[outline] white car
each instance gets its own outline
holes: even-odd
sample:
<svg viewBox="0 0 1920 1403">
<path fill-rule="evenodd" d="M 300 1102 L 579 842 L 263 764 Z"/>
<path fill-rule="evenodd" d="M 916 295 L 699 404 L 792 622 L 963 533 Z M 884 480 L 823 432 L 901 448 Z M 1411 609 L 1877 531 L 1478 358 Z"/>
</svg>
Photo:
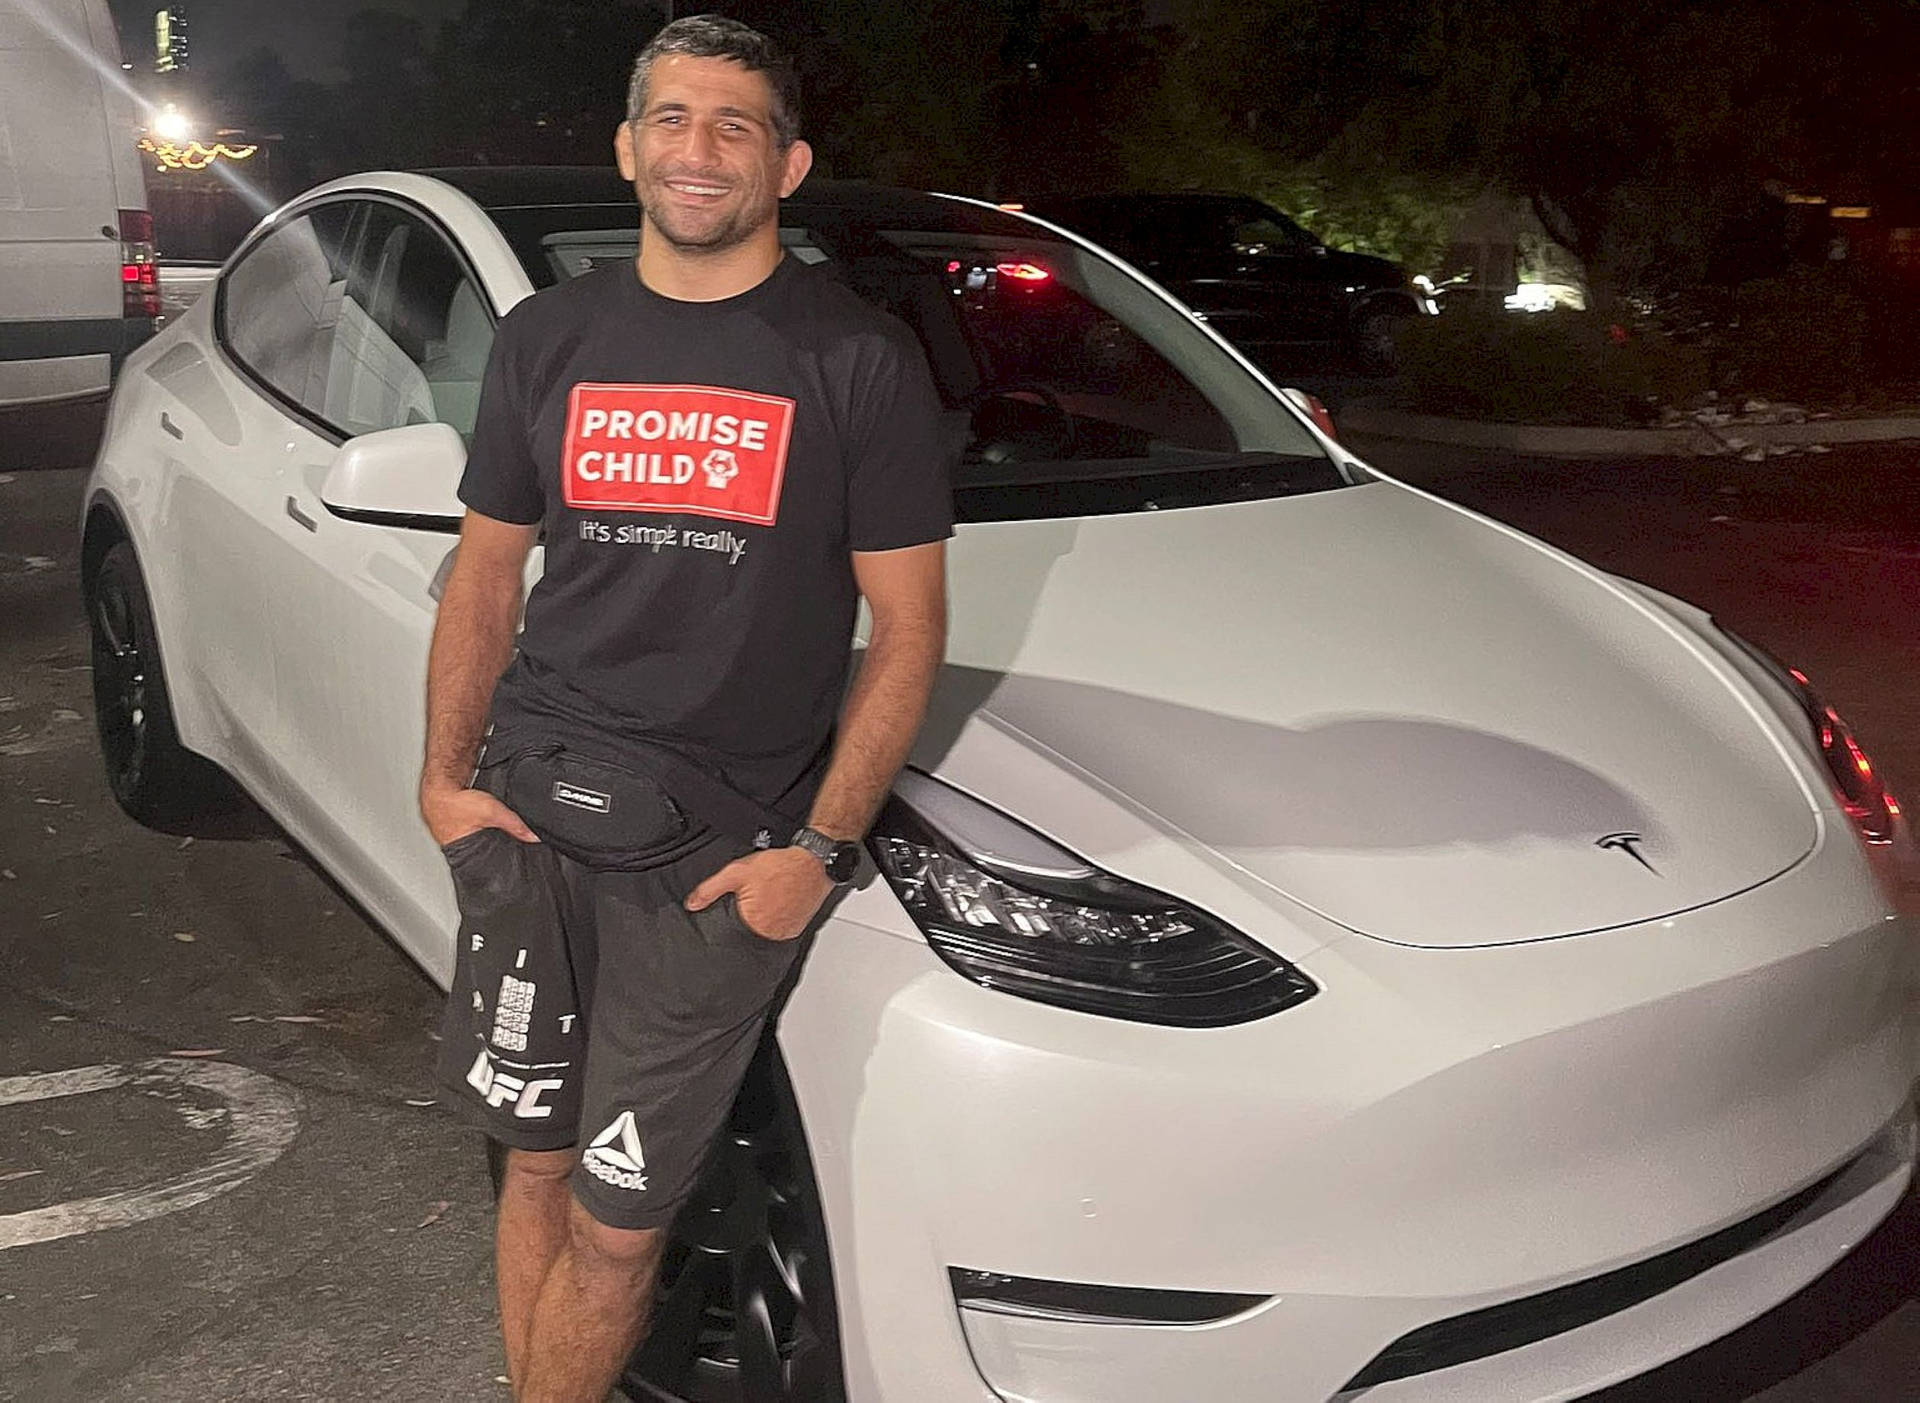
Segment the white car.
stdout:
<svg viewBox="0 0 1920 1403">
<path fill-rule="evenodd" d="M 1049 225 L 960 199 L 812 182 L 782 210 L 782 241 L 903 318 L 921 337 L 966 450 L 956 489 L 951 659 L 912 764 L 867 845 L 873 867 L 823 932 L 694 1205 L 677 1226 L 658 1320 L 627 1378 L 635 1397 L 874 1403 L 1206 1403 L 1569 1399 L 1648 1369 L 1751 1320 L 1823 1272 L 1892 1209 L 1914 1169 L 1914 931 L 1890 896 L 1913 852 L 1904 821 L 1844 726 L 1800 680 L 1696 611 L 1368 469 L 1165 292 L 1097 249 Z M 150 820 L 198 800 L 209 762 L 235 778 L 440 982 L 450 975 L 454 916 L 448 873 L 415 813 L 425 652 L 459 507 L 454 494 L 495 319 L 536 287 L 634 252 L 636 209 L 612 172 L 503 170 L 357 176 L 318 188 L 265 220 L 194 308 L 131 359 L 85 499 L 84 550 L 102 741 L 117 796 Z"/>
</svg>

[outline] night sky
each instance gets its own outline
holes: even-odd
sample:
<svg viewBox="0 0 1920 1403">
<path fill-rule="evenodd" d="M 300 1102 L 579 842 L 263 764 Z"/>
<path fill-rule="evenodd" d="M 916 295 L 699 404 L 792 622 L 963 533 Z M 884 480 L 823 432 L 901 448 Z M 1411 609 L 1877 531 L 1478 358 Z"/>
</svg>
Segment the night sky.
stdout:
<svg viewBox="0 0 1920 1403">
<path fill-rule="evenodd" d="M 348 16 L 361 9 L 372 8 L 413 15 L 431 29 L 464 9 L 466 0 L 183 0 L 189 24 L 192 69 L 204 74 L 215 73 L 262 45 L 276 50 L 295 74 L 305 72 L 324 82 L 341 77 L 332 35 Z M 153 57 L 153 15 L 161 6 L 149 0 L 109 0 L 122 36 L 125 57 L 139 68 L 150 67 Z"/>
</svg>

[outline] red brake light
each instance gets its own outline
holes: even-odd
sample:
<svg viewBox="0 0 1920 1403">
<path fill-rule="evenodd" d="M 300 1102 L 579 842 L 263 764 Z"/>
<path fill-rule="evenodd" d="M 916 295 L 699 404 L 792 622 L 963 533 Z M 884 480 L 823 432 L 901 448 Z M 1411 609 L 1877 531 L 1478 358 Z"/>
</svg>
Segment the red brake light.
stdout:
<svg viewBox="0 0 1920 1403">
<path fill-rule="evenodd" d="M 1822 701 L 1798 671 L 1793 672 L 1824 758 L 1843 808 L 1868 843 L 1880 844 L 1891 843 L 1901 808 L 1886 791 L 1871 762 L 1842 717 Z"/>
<path fill-rule="evenodd" d="M 1338 436 L 1332 416 L 1325 406 L 1316 396 L 1310 394 L 1306 396 L 1307 402 L 1306 409 L 1309 417 L 1320 431 L 1330 440 L 1337 440 Z"/>
<path fill-rule="evenodd" d="M 1902 808 L 1885 789 L 1873 766 L 1843 718 L 1817 694 L 1804 671 L 1784 665 L 1765 650 L 1719 624 L 1722 634 L 1791 691 L 1802 707 L 1842 808 L 1869 844 L 1882 845 L 1893 842 Z"/>
<path fill-rule="evenodd" d="M 153 219 L 150 211 L 134 209 L 118 210 L 118 224 L 122 254 L 123 316 L 130 318 L 156 319 L 161 313 Z"/>
<path fill-rule="evenodd" d="M 1281 392 L 1294 406 L 1308 417 L 1311 421 L 1328 439 L 1337 441 L 1338 436 L 1332 416 L 1323 403 L 1315 396 L 1295 387 L 1284 387 Z"/>
<path fill-rule="evenodd" d="M 1030 262 L 1001 262 L 996 265 L 996 270 L 1001 276 L 1022 282 L 1037 283 L 1048 281 L 1052 276 L 1048 270 Z"/>
</svg>

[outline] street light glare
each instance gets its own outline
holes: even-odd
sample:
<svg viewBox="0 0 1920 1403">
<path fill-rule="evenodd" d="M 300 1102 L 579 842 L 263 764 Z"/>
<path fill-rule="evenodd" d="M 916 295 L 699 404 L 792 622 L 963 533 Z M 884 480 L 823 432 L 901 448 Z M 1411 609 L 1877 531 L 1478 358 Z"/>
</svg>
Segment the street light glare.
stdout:
<svg viewBox="0 0 1920 1403">
<path fill-rule="evenodd" d="M 191 131 L 191 122 L 187 115 L 171 105 L 154 117 L 152 127 L 153 134 L 170 141 L 180 141 L 185 139 Z"/>
</svg>

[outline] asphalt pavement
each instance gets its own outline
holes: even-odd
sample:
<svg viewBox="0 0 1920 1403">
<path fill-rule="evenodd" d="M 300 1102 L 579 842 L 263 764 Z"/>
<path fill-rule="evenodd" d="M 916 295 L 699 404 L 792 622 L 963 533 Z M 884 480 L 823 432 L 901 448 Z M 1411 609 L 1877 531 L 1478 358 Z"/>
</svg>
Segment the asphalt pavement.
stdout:
<svg viewBox="0 0 1920 1403">
<path fill-rule="evenodd" d="M 226 1400 L 506 1400 L 491 1301 L 490 1193 L 479 1139 L 446 1116 L 430 1074 L 439 992 L 257 813 L 174 833 L 150 832 L 124 817 L 107 792 L 94 744 L 75 529 L 83 475 L 67 471 L 0 475 L 0 1399 L 31 1403 L 222 1403 Z"/>
<path fill-rule="evenodd" d="M 111 803 L 94 748 L 74 530 L 82 476 L 72 470 L 0 473 L 0 1400 L 181 1403 L 236 1399 L 505 1400 L 491 1305 L 489 1193 L 477 1140 L 451 1121 L 429 1076 L 438 991 L 257 813 L 167 834 L 140 828 Z M 1920 558 L 1920 451 L 1882 447 L 1753 465 L 1733 462 L 1518 463 L 1383 442 L 1360 445 L 1382 467 L 1706 607 L 1808 671 L 1850 719 L 1901 793 L 1920 794 Z M 1920 1209 L 1912 1197 L 1853 1256 L 1794 1300 L 1730 1338 L 1603 1396 L 1601 1403 L 1883 1403 L 1920 1396 Z"/>
</svg>

